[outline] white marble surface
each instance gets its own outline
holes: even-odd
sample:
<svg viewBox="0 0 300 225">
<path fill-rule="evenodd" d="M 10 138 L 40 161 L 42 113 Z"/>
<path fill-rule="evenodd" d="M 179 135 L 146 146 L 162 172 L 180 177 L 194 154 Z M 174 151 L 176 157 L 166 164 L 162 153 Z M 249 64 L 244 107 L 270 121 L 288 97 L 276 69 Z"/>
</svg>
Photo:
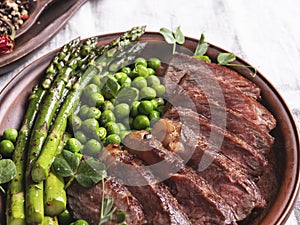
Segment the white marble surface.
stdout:
<svg viewBox="0 0 300 225">
<path fill-rule="evenodd" d="M 174 0 L 170 1 L 164 0 L 90 0 L 76 13 L 63 29 L 46 44 L 33 54 L 23 66 L 5 75 L 0 77 L 0 90 L 22 68 L 49 51 L 57 48 L 72 39 L 79 36 L 83 38 L 118 31 L 124 31 L 136 25 L 147 25 L 147 31 L 157 31 L 162 27 L 175 27 L 179 24 L 186 36 L 197 38 L 204 32 L 207 41 L 234 53 L 258 68 L 271 83 L 276 87 L 287 103 L 294 115 L 299 127 L 300 125 L 300 37 L 300 0 L 253 0 L 249 1 L 243 0 Z M 286 224 L 291 225 L 300 224 L 300 199 Z"/>
</svg>

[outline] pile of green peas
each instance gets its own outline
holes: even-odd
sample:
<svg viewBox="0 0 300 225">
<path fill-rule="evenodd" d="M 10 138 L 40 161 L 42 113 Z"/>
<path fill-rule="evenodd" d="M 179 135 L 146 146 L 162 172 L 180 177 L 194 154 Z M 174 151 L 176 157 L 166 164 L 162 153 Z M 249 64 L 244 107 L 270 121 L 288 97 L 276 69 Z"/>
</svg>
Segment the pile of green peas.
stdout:
<svg viewBox="0 0 300 225">
<path fill-rule="evenodd" d="M 84 154 L 91 155 L 97 155 L 103 146 L 113 143 L 121 144 L 123 138 L 130 132 L 134 130 L 151 130 L 151 126 L 159 119 L 163 112 L 166 103 L 164 99 L 165 88 L 160 79 L 156 74 L 157 69 L 161 66 L 161 60 L 155 57 L 147 59 L 140 57 L 135 59 L 134 64 L 122 68 L 116 73 L 103 76 L 95 76 L 90 83 L 84 90 L 81 99 L 81 104 L 76 113 L 69 118 L 69 127 L 72 127 L 75 138 L 70 138 L 68 146 L 69 150 L 76 152 L 80 151 Z"/>
<path fill-rule="evenodd" d="M 8 128 L 10 129 L 7 129 L 3 132 L 2 139 L 0 143 L 0 159 L 3 158 L 11 158 L 12 155 L 14 150 L 16 141 L 18 136 L 18 132 L 17 130 L 13 128 Z"/>
</svg>

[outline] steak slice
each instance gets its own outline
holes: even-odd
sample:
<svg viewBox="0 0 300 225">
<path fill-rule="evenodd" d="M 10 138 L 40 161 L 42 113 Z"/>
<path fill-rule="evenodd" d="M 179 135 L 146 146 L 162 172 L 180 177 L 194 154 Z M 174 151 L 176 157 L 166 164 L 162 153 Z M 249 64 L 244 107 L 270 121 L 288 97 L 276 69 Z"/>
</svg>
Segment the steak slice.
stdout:
<svg viewBox="0 0 300 225">
<path fill-rule="evenodd" d="M 211 123 L 218 125 L 223 126 L 229 131 L 233 133 L 265 155 L 269 153 L 270 149 L 274 142 L 274 138 L 264 129 L 263 129 L 251 121 L 246 119 L 238 113 L 232 110 L 215 105 L 202 103 L 198 101 L 192 96 L 190 97 L 194 99 L 195 107 L 196 111 L 207 119 Z M 186 104 L 185 97 L 178 95 L 174 96 L 173 100 L 177 103 L 178 107 L 177 107 L 181 114 L 186 115 L 185 109 L 190 108 L 188 104 Z"/>
<path fill-rule="evenodd" d="M 155 136 L 156 129 L 162 130 L 165 130 L 165 140 L 163 140 L 164 146 L 170 151 L 175 152 L 188 162 L 187 164 L 199 172 L 199 173 L 214 189 L 234 210 L 237 220 L 240 221 L 246 218 L 250 215 L 254 208 L 262 208 L 266 207 L 266 203 L 260 191 L 255 182 L 240 170 L 238 166 L 226 157 L 220 154 L 206 151 L 205 152 L 207 145 L 200 145 L 198 140 L 195 139 L 196 135 L 188 127 L 184 127 L 184 130 L 181 129 L 182 126 L 179 121 L 174 121 L 166 119 L 161 119 L 152 130 Z M 205 168 L 199 168 L 201 159 L 209 161 L 209 165 L 205 163 Z M 188 160 L 185 152 L 194 151 Z"/>
<path fill-rule="evenodd" d="M 85 188 L 80 185 L 76 182 L 73 182 L 71 186 L 67 189 L 68 201 L 69 206 L 74 218 L 79 219 L 84 219 L 92 225 L 98 225 L 99 223 L 100 212 L 102 200 L 102 184 L 101 182 L 91 188 Z M 137 225 L 145 224 L 144 213 L 142 207 L 139 202 L 129 191 L 125 186 L 120 183 L 117 179 L 113 178 L 105 179 L 104 194 L 105 198 L 112 197 L 114 200 L 114 207 L 116 207 L 117 211 L 122 210 L 126 213 L 126 224 Z M 104 224 L 109 224 L 113 225 L 116 222 L 112 221 Z"/>
<path fill-rule="evenodd" d="M 190 69 L 189 60 L 186 63 L 178 65 L 182 70 L 169 66 L 165 76 L 164 82 L 166 87 L 167 95 L 168 99 L 170 99 L 177 105 L 179 104 L 174 101 L 174 97 L 182 95 L 187 99 L 194 102 L 195 105 L 198 100 L 202 104 L 207 104 L 220 106 L 229 109 L 238 113 L 246 119 L 256 124 L 262 128 L 268 131 L 272 130 L 276 125 L 276 121 L 272 115 L 264 106 L 254 99 L 244 94 L 240 89 L 236 88 L 222 76 L 219 77 L 215 74 L 211 73 L 205 74 L 205 68 Z M 236 79 L 241 78 L 241 76 L 233 78 Z M 202 61 L 196 60 L 200 63 Z"/>
<path fill-rule="evenodd" d="M 217 80 L 225 83 L 231 87 L 231 88 L 238 89 L 246 95 L 251 97 L 255 99 L 260 99 L 260 90 L 254 83 L 240 75 L 234 71 L 223 66 L 218 65 L 214 63 L 209 63 L 202 60 L 196 59 L 186 54 L 174 54 L 170 64 L 175 67 L 179 71 L 188 71 L 194 73 L 199 73 L 200 70 L 202 76 L 210 77 L 214 76 Z"/>
<path fill-rule="evenodd" d="M 252 174 L 257 176 L 261 175 L 263 171 L 267 164 L 267 161 L 263 155 L 263 154 L 233 133 L 224 128 L 218 127 L 213 124 L 206 118 L 200 114 L 196 113 L 189 109 L 185 109 L 180 107 L 175 108 L 171 107 L 164 115 L 165 118 L 173 119 L 177 120 L 180 119 L 184 125 L 189 127 L 192 131 L 193 129 L 195 135 L 205 141 L 216 148 L 212 148 L 218 151 L 234 161 L 238 162 L 242 166 L 249 170 Z"/>
<path fill-rule="evenodd" d="M 147 220 L 147 224 L 159 224 L 182 225 L 189 225 L 191 224 L 186 214 L 182 211 L 181 207 L 165 185 L 157 180 L 149 169 L 141 161 L 125 150 L 122 150 L 119 145 L 112 144 L 103 149 L 100 158 L 107 166 L 108 173 L 121 179 L 126 185 L 133 195 L 137 198 L 144 208 L 145 216 Z"/>
<path fill-rule="evenodd" d="M 146 131 L 137 131 L 132 133 L 131 133 L 124 138 L 124 144 L 128 150 L 132 152 L 146 162 L 161 179 L 166 179 L 165 181 L 172 193 L 183 207 L 184 211 L 189 217 L 193 224 L 201 225 L 202 224 L 236 224 L 236 219 L 231 207 L 226 203 L 224 199 L 214 192 L 212 188 L 207 183 L 196 171 L 189 167 L 185 166 L 182 160 L 175 154 L 165 149 L 159 141 Z"/>
</svg>

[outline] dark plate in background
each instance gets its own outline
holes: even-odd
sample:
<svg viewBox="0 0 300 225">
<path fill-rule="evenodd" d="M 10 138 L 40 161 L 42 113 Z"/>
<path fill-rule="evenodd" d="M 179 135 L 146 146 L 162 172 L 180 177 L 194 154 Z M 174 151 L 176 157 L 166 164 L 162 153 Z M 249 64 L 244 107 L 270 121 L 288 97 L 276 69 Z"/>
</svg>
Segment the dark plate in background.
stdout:
<svg viewBox="0 0 300 225">
<path fill-rule="evenodd" d="M 234 67 L 241 75 L 251 80 L 261 88 L 263 103 L 271 112 L 278 122 L 276 129 L 271 134 L 275 136 L 276 140 L 273 150 L 275 159 L 274 160 L 275 169 L 272 175 L 279 181 L 279 187 L 273 198 L 269 203 L 267 209 L 255 215 L 245 224 L 276 225 L 284 224 L 288 218 L 292 210 L 298 194 L 299 188 L 299 138 L 297 128 L 291 113 L 283 99 L 274 87 L 266 80 L 262 74 L 258 73 L 256 77 L 252 78 L 249 74 L 249 68 Z M 28 66 L 11 80 L 9 84 L 0 93 L 0 134 L 4 130 L 11 127 L 19 128 L 26 106 L 27 99 L 32 88 L 38 81 L 54 55 L 59 50 L 56 50 L 42 57 Z M 150 46 L 146 50 L 145 57 L 157 56 L 162 49 L 167 50 L 163 52 L 171 53 L 171 46 L 166 44 L 158 33 L 148 32 L 141 38 L 141 41 L 148 41 Z M 211 44 L 207 54 L 214 60 L 220 52 L 226 51 Z M 103 45 L 120 35 L 118 33 L 99 36 L 99 44 Z M 198 40 L 190 38 L 186 38 L 185 47 L 193 51 L 195 49 Z M 238 57 L 236 62 L 245 65 L 250 65 Z M 5 217 L 1 212 L 1 202 L 0 205 L 0 218 Z M 161 55 L 163 59 L 169 55 Z"/>
<path fill-rule="evenodd" d="M 24 23 L 24 27 L 23 27 L 17 32 L 15 42 L 15 48 L 12 53 L 0 56 L 0 75 L 8 72 L 16 68 L 24 63 L 24 57 L 38 48 L 45 43 L 57 33 L 67 22 L 74 14 L 87 0 L 55 0 L 57 1 L 49 0 L 37 0 L 39 1 L 33 4 L 33 17 Z M 34 20 L 34 25 L 30 26 L 32 21 L 29 20 Z"/>
</svg>

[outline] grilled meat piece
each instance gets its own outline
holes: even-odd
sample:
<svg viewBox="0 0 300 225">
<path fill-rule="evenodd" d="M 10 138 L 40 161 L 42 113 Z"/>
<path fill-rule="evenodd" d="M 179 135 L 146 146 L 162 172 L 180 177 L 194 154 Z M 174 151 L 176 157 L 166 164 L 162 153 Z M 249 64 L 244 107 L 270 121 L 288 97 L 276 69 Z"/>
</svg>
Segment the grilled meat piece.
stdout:
<svg viewBox="0 0 300 225">
<path fill-rule="evenodd" d="M 172 103 L 175 96 L 181 95 L 186 97 L 185 102 L 188 98 L 190 107 L 198 102 L 200 104 L 216 105 L 234 111 L 248 120 L 256 124 L 267 131 L 272 130 L 276 125 L 276 121 L 270 112 L 261 104 L 255 99 L 245 94 L 238 88 L 234 86 L 223 77 L 219 73 L 209 67 L 213 67 L 218 66 L 212 63 L 205 63 L 206 70 L 209 70 L 208 74 L 205 72 L 205 68 L 197 67 L 195 62 L 195 68 L 191 69 L 189 63 L 184 63 L 177 65 L 173 65 L 176 55 L 171 61 L 171 65 L 167 70 L 164 81 L 168 95 L 168 99 L 172 99 Z M 227 68 L 221 67 L 226 75 Z M 240 76 L 239 76 L 234 79 L 246 79 Z M 174 69 L 172 65 L 177 66 L 183 70 L 176 68 Z M 175 102 L 176 106 L 181 103 Z M 198 60 L 200 66 L 202 62 Z"/>
<path fill-rule="evenodd" d="M 163 140 L 164 146 L 170 151 L 175 152 L 187 161 L 187 165 L 191 166 L 193 169 L 198 170 L 199 174 L 208 182 L 219 195 L 223 197 L 228 204 L 233 208 L 237 220 L 240 221 L 248 217 L 254 208 L 263 208 L 266 206 L 266 202 L 263 197 L 259 189 L 253 180 L 242 171 L 239 166 L 234 163 L 233 161 L 222 155 L 215 152 L 206 151 L 207 145 L 198 143 L 199 141 L 193 131 L 187 127 L 184 127 L 180 122 L 175 120 L 161 119 L 153 129 L 154 136 L 157 129 L 160 131 L 165 130 L 165 138 L 168 141 Z M 194 152 L 191 155 L 188 151 Z"/>
<path fill-rule="evenodd" d="M 138 159 L 128 152 L 121 149 L 119 145 L 111 144 L 104 148 L 101 153 L 100 158 L 107 166 L 108 173 L 112 176 L 120 178 L 128 188 L 133 195 L 137 198 L 144 208 L 145 216 L 148 224 L 159 224 L 182 225 L 189 225 L 191 224 L 187 216 L 182 211 L 181 207 L 163 183 L 156 179 L 150 170 Z"/>
<path fill-rule="evenodd" d="M 165 181 L 172 193 L 183 207 L 184 211 L 189 217 L 193 224 L 201 225 L 202 224 L 236 224 L 236 220 L 232 208 L 227 204 L 223 198 L 216 194 L 209 184 L 194 170 L 184 165 L 183 160 L 179 158 L 176 154 L 165 149 L 159 141 L 146 131 L 136 131 L 126 136 L 124 140 L 124 144 L 129 151 L 135 154 L 149 165 L 156 174 L 162 179 L 166 179 Z"/>
<path fill-rule="evenodd" d="M 68 199 L 68 203 L 74 218 L 80 219 L 84 219 L 92 225 L 99 225 L 100 212 L 102 199 L 102 184 L 101 182 L 91 188 L 88 189 L 81 186 L 76 182 L 73 182 L 71 186 L 67 190 Z M 139 202 L 128 190 L 125 186 L 121 184 L 118 180 L 113 178 L 110 178 L 105 181 L 105 186 L 104 191 L 105 198 L 112 197 L 114 200 L 114 205 L 117 210 L 123 210 L 126 214 L 126 224 L 137 225 L 145 224 L 144 215 L 143 209 Z M 112 222 L 108 222 L 105 224 L 111 225 L 115 224 L 113 221 Z"/>
<path fill-rule="evenodd" d="M 218 151 L 234 161 L 238 163 L 243 167 L 248 170 L 254 175 L 258 176 L 262 174 L 263 170 L 267 166 L 267 161 L 261 152 L 257 149 L 250 145 L 245 141 L 240 138 L 235 134 L 219 126 L 217 126 L 200 114 L 196 113 L 191 110 L 178 107 L 176 108 L 172 107 L 167 110 L 164 116 L 165 118 L 176 119 L 180 119 L 184 125 L 189 127 L 190 129 L 194 131 L 195 135 L 201 139 L 214 147 L 214 149 Z"/>
</svg>

